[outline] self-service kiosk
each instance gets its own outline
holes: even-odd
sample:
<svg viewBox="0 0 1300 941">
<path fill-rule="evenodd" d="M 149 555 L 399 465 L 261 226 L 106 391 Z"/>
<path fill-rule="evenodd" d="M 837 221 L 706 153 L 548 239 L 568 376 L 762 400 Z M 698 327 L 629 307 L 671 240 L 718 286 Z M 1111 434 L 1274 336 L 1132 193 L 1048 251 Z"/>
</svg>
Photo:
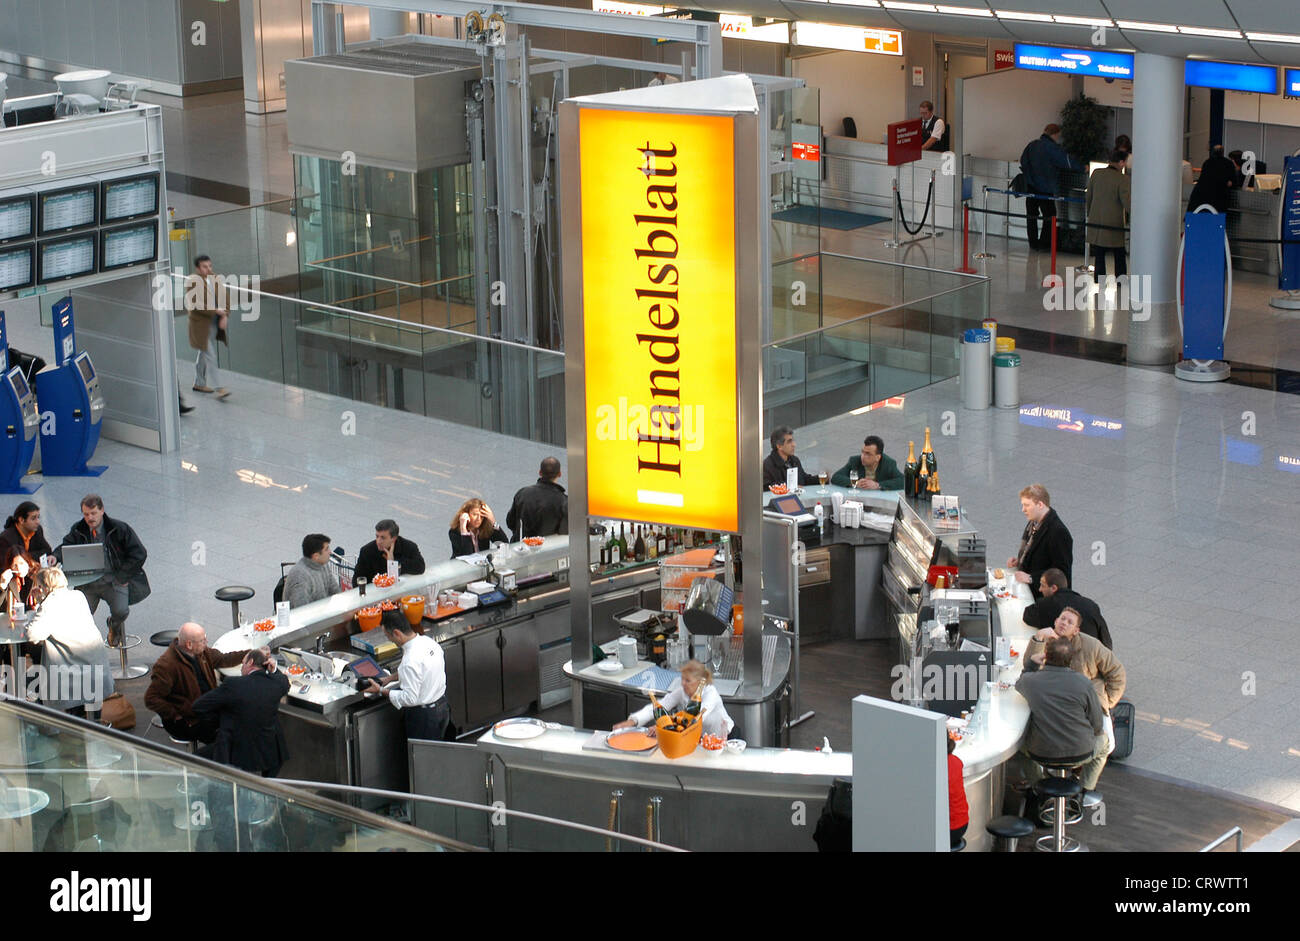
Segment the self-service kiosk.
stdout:
<svg viewBox="0 0 1300 941">
<path fill-rule="evenodd" d="M 104 404 L 94 366 L 88 354 L 76 352 L 75 329 L 71 297 L 65 297 L 53 306 L 55 353 L 55 363 L 40 371 L 35 377 L 36 395 L 41 413 L 40 432 L 43 473 L 47 476 L 97 476 L 107 469 L 104 465 L 91 466 L 87 463 L 99 442 Z"/>
<path fill-rule="evenodd" d="M 4 317 L 4 312 L 0 311 L 0 379 L 0 492 L 8 494 L 29 494 L 38 490 L 41 484 L 23 485 L 21 481 L 32 465 L 38 435 L 39 417 L 35 397 L 20 367 L 10 368 Z"/>
</svg>

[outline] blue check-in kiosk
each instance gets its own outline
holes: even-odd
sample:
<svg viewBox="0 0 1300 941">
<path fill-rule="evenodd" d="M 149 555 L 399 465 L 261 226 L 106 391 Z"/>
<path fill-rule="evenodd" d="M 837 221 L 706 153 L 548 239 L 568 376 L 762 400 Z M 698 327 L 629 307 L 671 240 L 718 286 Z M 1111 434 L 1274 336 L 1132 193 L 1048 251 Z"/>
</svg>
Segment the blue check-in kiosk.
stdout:
<svg viewBox="0 0 1300 941">
<path fill-rule="evenodd" d="M 71 297 L 64 297 L 53 306 L 55 353 L 55 363 L 40 371 L 35 377 L 36 395 L 41 413 L 40 434 L 43 473 L 47 476 L 97 476 L 107 469 L 104 465 L 94 466 L 87 464 L 99 441 L 104 404 L 94 366 L 88 354 L 76 352 L 75 329 Z"/>
<path fill-rule="evenodd" d="M 1201 382 L 1223 381 L 1230 377 L 1230 367 L 1224 359 L 1224 347 L 1232 303 L 1232 273 L 1230 244 L 1226 232 L 1226 217 L 1206 204 L 1185 214 L 1183 239 L 1180 245 L 1180 267 L 1183 283 L 1179 297 L 1178 312 L 1183 341 L 1182 358 L 1175 366 L 1175 376 L 1180 379 Z"/>
<path fill-rule="evenodd" d="M 41 484 L 23 485 L 22 481 L 32 464 L 38 436 L 39 416 L 35 397 L 20 367 L 9 368 L 8 351 L 4 312 L 0 311 L 0 385 L 0 493 L 13 494 L 29 494 L 38 490 Z"/>
</svg>

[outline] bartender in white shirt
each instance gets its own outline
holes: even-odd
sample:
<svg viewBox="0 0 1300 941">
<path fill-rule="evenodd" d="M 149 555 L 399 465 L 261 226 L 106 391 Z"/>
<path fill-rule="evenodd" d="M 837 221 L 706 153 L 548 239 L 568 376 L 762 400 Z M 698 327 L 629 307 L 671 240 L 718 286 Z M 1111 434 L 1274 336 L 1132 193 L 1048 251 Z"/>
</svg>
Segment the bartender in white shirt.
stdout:
<svg viewBox="0 0 1300 941">
<path fill-rule="evenodd" d="M 401 647 L 402 657 L 398 670 L 398 682 L 381 686 L 372 679 L 364 691 L 383 695 L 402 712 L 407 738 L 442 741 L 450 720 L 444 652 L 438 643 L 411 626 L 400 610 L 384 611 L 381 623 L 388 638 Z"/>
<path fill-rule="evenodd" d="M 711 670 L 698 660 L 691 659 L 681 666 L 679 679 L 673 681 L 665 698 L 659 704 L 670 714 L 685 709 L 696 693 L 700 691 L 704 733 L 729 737 L 735 724 L 727 712 L 721 696 L 713 684 L 713 676 Z M 635 726 L 642 727 L 652 724 L 654 709 L 653 704 L 648 704 L 615 726 L 614 730 Z"/>
</svg>

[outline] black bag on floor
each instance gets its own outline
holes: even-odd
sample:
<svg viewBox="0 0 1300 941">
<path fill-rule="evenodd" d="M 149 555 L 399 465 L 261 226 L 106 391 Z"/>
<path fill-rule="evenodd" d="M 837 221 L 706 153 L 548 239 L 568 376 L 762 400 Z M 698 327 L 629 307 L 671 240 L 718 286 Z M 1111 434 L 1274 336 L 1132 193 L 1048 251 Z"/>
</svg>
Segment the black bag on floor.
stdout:
<svg viewBox="0 0 1300 941">
<path fill-rule="evenodd" d="M 1129 700 L 1121 700 L 1112 710 L 1111 715 L 1115 738 L 1115 748 L 1108 760 L 1116 761 L 1128 758 L 1132 753 L 1134 744 L 1135 708 Z"/>
<path fill-rule="evenodd" d="M 826 803 L 817 823 L 813 838 L 817 845 L 819 852 L 850 852 L 852 848 L 852 781 L 848 779 L 835 779 L 829 792 Z"/>
</svg>

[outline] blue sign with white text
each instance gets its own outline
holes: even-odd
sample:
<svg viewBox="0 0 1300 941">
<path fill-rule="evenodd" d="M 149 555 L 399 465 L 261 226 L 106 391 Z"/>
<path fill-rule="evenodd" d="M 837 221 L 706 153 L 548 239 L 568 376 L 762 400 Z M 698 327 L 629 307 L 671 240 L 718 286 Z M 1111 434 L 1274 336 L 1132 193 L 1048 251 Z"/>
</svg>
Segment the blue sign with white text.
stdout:
<svg viewBox="0 0 1300 941">
<path fill-rule="evenodd" d="M 1014 47 L 1015 68 L 1055 72 L 1115 79 L 1132 79 L 1134 75 L 1134 58 L 1133 54 L 1092 49 L 1080 49 L 1016 43 Z"/>
<path fill-rule="evenodd" d="M 1279 275 L 1279 288 L 1286 291 L 1300 290 L 1300 157 L 1290 156 L 1284 160 L 1282 218 L 1281 231 L 1283 240 L 1281 269 Z"/>
<path fill-rule="evenodd" d="M 1284 95 L 1295 97 L 1300 97 L 1300 69 L 1293 69 L 1289 68 L 1284 70 L 1284 82 L 1283 91 Z"/>
<path fill-rule="evenodd" d="M 1185 85 L 1274 95 L 1278 93 L 1278 71 L 1276 67 L 1270 66 L 1187 59 L 1185 63 Z"/>
<path fill-rule="evenodd" d="M 1021 424 L 1054 429 L 1084 436 L 1120 439 L 1124 438 L 1124 422 L 1117 420 L 1085 413 L 1073 408 L 1049 405 L 1030 404 L 1019 407 L 1019 420 Z"/>
</svg>

